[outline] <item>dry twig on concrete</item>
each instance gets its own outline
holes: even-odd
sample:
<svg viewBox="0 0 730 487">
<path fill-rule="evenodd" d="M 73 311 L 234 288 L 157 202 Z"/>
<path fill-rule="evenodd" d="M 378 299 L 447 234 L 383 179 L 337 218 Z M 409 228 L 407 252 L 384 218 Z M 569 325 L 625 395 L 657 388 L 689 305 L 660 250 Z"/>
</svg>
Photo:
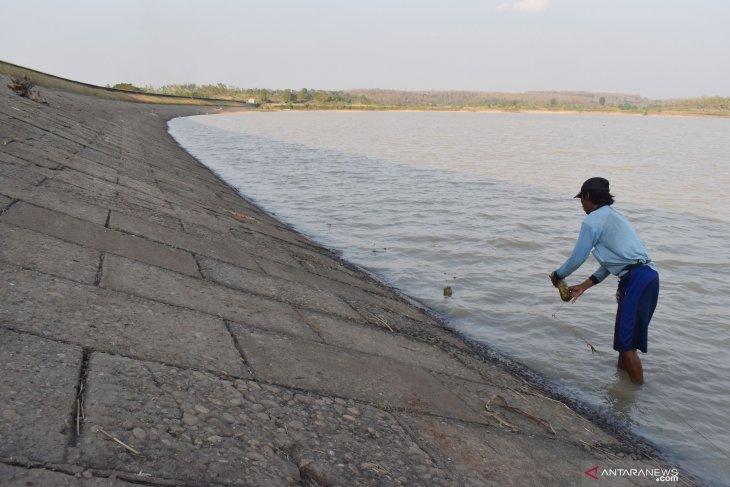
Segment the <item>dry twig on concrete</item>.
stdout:
<svg viewBox="0 0 730 487">
<path fill-rule="evenodd" d="M 107 437 L 120 445 L 132 453 L 137 455 L 141 455 L 141 452 L 133 448 L 120 440 L 116 437 L 107 432 L 101 427 L 97 425 L 97 431 L 98 431 Z"/>
<path fill-rule="evenodd" d="M 490 406 L 493 401 L 498 400 L 499 404 L 498 405 L 502 408 L 525 417 L 543 427 L 554 435 L 556 435 L 556 432 L 548 421 L 542 418 L 537 417 L 519 408 L 509 405 L 501 395 L 495 395 L 489 400 L 485 406 L 486 410 L 493 413 L 493 417 L 499 421 L 498 414 L 491 410 Z"/>
</svg>

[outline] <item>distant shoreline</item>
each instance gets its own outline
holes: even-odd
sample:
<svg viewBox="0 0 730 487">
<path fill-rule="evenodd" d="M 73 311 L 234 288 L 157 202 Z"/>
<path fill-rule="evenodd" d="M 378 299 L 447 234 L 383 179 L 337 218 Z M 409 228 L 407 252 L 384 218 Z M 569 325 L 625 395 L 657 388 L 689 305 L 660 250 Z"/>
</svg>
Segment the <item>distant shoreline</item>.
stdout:
<svg viewBox="0 0 730 487">
<path fill-rule="evenodd" d="M 713 96 L 684 100 L 665 101 L 651 100 L 635 95 L 609 94 L 582 92 L 539 92 L 517 93 L 458 92 L 404 92 L 393 90 L 360 90 L 332 92 L 312 90 L 306 99 L 287 99 L 283 93 L 293 96 L 292 90 L 259 90 L 266 93 L 262 101 L 252 98 L 241 99 L 244 90 L 225 87 L 226 93 L 198 93 L 206 87 L 202 87 L 194 93 L 177 94 L 151 91 L 131 91 L 93 85 L 64 78 L 5 62 L 0 60 L 0 74 L 11 76 L 29 76 L 33 83 L 43 88 L 51 88 L 103 98 L 146 103 L 214 106 L 232 108 L 236 111 L 325 111 L 348 112 L 371 111 L 406 112 L 468 112 L 554 114 L 594 114 L 642 116 L 724 118 L 730 117 L 730 98 Z M 311 99 L 311 92 L 326 96 L 323 100 Z M 237 96 L 221 98 L 230 92 Z M 456 98 L 443 98 L 456 93 Z"/>
<path fill-rule="evenodd" d="M 602 115 L 613 116 L 652 117 L 707 118 L 729 118 L 730 114 L 726 115 L 688 113 L 671 113 L 655 112 L 639 113 L 633 112 L 566 110 L 541 110 L 535 109 L 513 110 L 505 110 L 486 108 L 458 108 L 451 109 L 441 108 L 427 109 L 405 108 L 401 109 L 387 108 L 354 108 L 350 109 L 338 108 L 294 108 L 270 107 L 257 109 L 235 108 L 229 108 L 222 115 L 245 113 L 250 114 L 272 112 L 325 112 L 348 113 L 384 112 L 397 113 L 481 113 L 514 114 L 561 115 Z"/>
</svg>

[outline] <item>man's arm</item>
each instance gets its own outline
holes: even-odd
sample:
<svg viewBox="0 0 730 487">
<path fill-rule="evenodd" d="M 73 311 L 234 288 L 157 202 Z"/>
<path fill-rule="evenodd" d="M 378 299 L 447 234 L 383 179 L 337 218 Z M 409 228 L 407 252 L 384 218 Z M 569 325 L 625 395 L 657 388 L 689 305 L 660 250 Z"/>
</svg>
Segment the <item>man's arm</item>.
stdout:
<svg viewBox="0 0 730 487">
<path fill-rule="evenodd" d="M 594 285 L 599 283 L 603 281 L 611 273 L 605 267 L 601 266 L 599 266 L 599 267 L 593 274 L 589 279 L 593 282 Z"/>
<path fill-rule="evenodd" d="M 581 227 L 579 236 L 572 253 L 566 262 L 551 275 L 551 279 L 556 287 L 556 282 L 570 275 L 585 262 L 594 246 L 597 239 L 597 236 L 591 227 L 584 222 Z"/>
<path fill-rule="evenodd" d="M 572 299 L 572 303 L 575 303 L 578 298 L 588 289 L 594 286 L 593 280 L 589 278 L 584 281 L 580 284 L 575 286 L 571 286 L 570 288 Z"/>
</svg>

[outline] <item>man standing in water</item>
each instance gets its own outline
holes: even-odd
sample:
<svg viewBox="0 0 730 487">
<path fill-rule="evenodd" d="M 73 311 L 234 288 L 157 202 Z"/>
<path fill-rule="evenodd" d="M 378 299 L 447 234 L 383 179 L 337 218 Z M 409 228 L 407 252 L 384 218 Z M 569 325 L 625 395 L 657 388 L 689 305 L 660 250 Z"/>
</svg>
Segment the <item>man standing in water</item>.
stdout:
<svg viewBox="0 0 730 487">
<path fill-rule="evenodd" d="M 582 224 L 579 236 L 572 254 L 567 261 L 550 275 L 552 283 L 557 288 L 560 280 L 570 275 L 584 263 L 592 251 L 600 266 L 590 277 L 580 284 L 570 288 L 573 303 L 588 289 L 604 280 L 610 274 L 619 276 L 619 283 L 617 294 L 618 308 L 616 317 L 613 349 L 619 352 L 617 368 L 627 371 L 632 382 L 639 384 L 644 384 L 642 364 L 636 350 L 647 353 L 647 335 L 649 323 L 657 304 L 659 289 L 659 275 L 638 235 L 625 217 L 611 207 L 615 200 L 609 190 L 609 181 L 598 176 L 585 181 L 575 198 L 580 198 L 583 209 L 587 215 Z"/>
</svg>

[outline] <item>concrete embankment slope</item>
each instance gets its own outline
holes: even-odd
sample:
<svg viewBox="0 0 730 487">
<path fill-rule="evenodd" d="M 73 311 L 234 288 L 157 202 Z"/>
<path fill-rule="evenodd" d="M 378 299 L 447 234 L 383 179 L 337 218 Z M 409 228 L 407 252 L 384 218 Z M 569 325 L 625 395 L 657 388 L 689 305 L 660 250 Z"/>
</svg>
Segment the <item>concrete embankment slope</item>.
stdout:
<svg viewBox="0 0 730 487">
<path fill-rule="evenodd" d="M 647 469 L 658 465 L 558 402 L 487 361 L 422 311 L 403 302 L 395 293 L 347 265 L 249 204 L 176 145 L 166 132 L 167 118 L 206 111 L 202 108 L 150 105 L 104 100 L 44 89 L 47 106 L 19 97 L 6 88 L 7 78 L 0 79 L 0 485 L 236 485 L 267 486 L 290 485 L 580 485 L 592 480 L 582 472 L 596 465 Z M 619 485 L 654 484 L 654 479 L 623 478 Z"/>
</svg>

